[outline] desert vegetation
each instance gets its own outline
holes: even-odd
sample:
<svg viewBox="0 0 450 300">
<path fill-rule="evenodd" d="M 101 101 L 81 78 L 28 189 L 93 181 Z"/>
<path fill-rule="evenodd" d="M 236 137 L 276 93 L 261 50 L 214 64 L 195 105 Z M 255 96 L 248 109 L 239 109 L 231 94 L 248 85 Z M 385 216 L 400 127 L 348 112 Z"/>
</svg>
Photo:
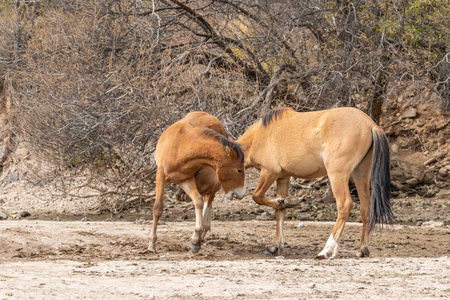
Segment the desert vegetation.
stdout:
<svg viewBox="0 0 450 300">
<path fill-rule="evenodd" d="M 152 156 L 157 139 L 167 126 L 191 111 L 202 110 L 217 116 L 224 124 L 230 135 L 235 138 L 250 124 L 273 107 L 286 106 L 305 111 L 341 106 L 354 106 L 366 112 L 386 129 L 399 157 L 417 151 L 424 154 L 419 167 L 410 167 L 409 163 L 417 163 L 417 158 L 393 160 L 394 190 L 410 193 L 432 194 L 447 186 L 450 95 L 450 8 L 447 0 L 298 1 L 168 0 L 101 0 L 93 1 L 35 0 L 0 0 L 0 174 L 3 182 L 25 179 L 37 184 L 50 182 L 62 193 L 76 197 L 96 197 L 111 204 L 112 210 L 120 210 L 125 202 L 141 202 L 152 197 L 155 167 Z M 430 188 L 414 188 L 423 184 L 435 184 L 437 190 L 430 192 Z"/>
</svg>

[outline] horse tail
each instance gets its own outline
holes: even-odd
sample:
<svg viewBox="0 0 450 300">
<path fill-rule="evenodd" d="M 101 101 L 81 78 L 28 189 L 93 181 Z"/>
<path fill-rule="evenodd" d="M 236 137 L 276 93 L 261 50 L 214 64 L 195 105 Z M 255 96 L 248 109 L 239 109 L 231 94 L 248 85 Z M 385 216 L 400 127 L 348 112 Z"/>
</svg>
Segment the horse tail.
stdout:
<svg viewBox="0 0 450 300">
<path fill-rule="evenodd" d="M 382 225 L 392 223 L 394 216 L 391 209 L 390 196 L 390 157 L 389 144 L 386 136 L 383 132 L 373 128 L 372 133 L 373 138 L 372 145 L 373 149 L 371 169 L 371 202 L 370 213 L 368 223 L 368 232 L 370 233 L 375 227 L 376 223 L 380 223 Z"/>
</svg>

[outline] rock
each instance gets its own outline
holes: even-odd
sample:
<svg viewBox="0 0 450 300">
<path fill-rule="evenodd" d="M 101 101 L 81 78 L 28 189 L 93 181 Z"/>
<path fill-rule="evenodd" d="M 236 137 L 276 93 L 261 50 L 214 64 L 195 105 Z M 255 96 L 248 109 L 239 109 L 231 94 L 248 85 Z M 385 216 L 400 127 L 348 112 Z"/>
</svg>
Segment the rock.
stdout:
<svg viewBox="0 0 450 300">
<path fill-rule="evenodd" d="M 4 220 L 8 219 L 8 216 L 4 213 L 2 209 L 0 207 L 0 220 Z"/>
<path fill-rule="evenodd" d="M 404 182 L 406 179 L 406 177 L 402 170 L 400 168 L 396 168 L 391 170 L 391 178 L 395 179 L 399 181 Z"/>
<path fill-rule="evenodd" d="M 442 176 L 439 174 L 438 173 L 437 180 L 446 182 L 447 180 L 448 182 L 448 177 L 446 176 Z"/>
<path fill-rule="evenodd" d="M 20 217 L 25 218 L 23 217 L 27 217 L 31 215 L 30 213 L 26 211 L 23 211 L 19 213 Z"/>
<path fill-rule="evenodd" d="M 297 217 L 297 220 L 313 220 L 313 218 L 311 214 L 309 213 L 299 213 Z"/>
<path fill-rule="evenodd" d="M 287 215 L 286 213 L 286 218 L 289 219 L 293 220 L 297 219 L 298 215 L 296 210 L 288 210 Z"/>
<path fill-rule="evenodd" d="M 441 189 L 436 195 L 437 198 L 444 199 L 450 199 L 450 190 L 448 189 Z"/>
<path fill-rule="evenodd" d="M 417 110 L 415 108 L 411 107 L 409 108 L 405 111 L 403 112 L 402 117 L 403 118 L 416 118 L 417 116 Z"/>
<path fill-rule="evenodd" d="M 272 220 L 275 218 L 267 212 L 263 212 L 263 213 L 255 219 L 260 220 Z"/>
<path fill-rule="evenodd" d="M 424 174 L 423 178 L 423 182 L 426 184 L 433 184 L 434 182 L 434 172 L 431 170 L 427 170 Z"/>
<path fill-rule="evenodd" d="M 297 226 L 297 228 L 302 228 L 306 226 L 302 223 L 299 223 Z"/>
<path fill-rule="evenodd" d="M 445 128 L 446 126 L 450 124 L 450 121 L 446 120 L 442 120 L 439 122 L 437 122 L 436 127 L 437 130 L 441 130 Z"/>
<path fill-rule="evenodd" d="M 319 212 L 316 217 L 316 221 L 321 221 L 323 219 L 324 213 L 320 212 Z"/>
<path fill-rule="evenodd" d="M 184 214 L 178 218 L 176 219 L 179 221 L 183 221 L 188 219 L 188 215 Z"/>
<path fill-rule="evenodd" d="M 428 198 L 431 198 L 435 196 L 436 192 L 432 189 L 431 189 L 427 191 L 424 196 Z"/>
<path fill-rule="evenodd" d="M 11 173 L 9 176 L 9 179 L 10 183 L 13 183 L 18 181 L 19 179 L 19 175 L 15 173 Z"/>
<path fill-rule="evenodd" d="M 444 222 L 440 221 L 426 221 L 428 222 L 424 222 L 420 225 L 423 227 L 442 227 L 444 226 Z"/>
<path fill-rule="evenodd" d="M 391 144 L 391 151 L 394 153 L 398 153 L 399 149 L 399 145 L 395 143 L 393 144 Z"/>
<path fill-rule="evenodd" d="M 150 209 L 142 209 L 142 213 L 147 215 L 151 215 L 152 214 L 152 210 Z"/>
<path fill-rule="evenodd" d="M 414 186 L 420 183 L 420 180 L 417 178 L 413 178 L 406 180 L 406 183 L 411 186 Z"/>
<path fill-rule="evenodd" d="M 444 177 L 448 176 L 448 172 L 446 167 L 441 167 L 443 168 L 440 168 L 438 172 L 440 176 Z"/>
</svg>

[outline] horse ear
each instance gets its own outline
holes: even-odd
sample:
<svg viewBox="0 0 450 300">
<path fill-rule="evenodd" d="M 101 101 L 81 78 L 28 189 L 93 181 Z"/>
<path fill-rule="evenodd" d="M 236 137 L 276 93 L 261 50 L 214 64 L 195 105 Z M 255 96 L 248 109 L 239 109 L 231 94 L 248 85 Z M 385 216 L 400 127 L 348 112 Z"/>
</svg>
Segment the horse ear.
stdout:
<svg viewBox="0 0 450 300">
<path fill-rule="evenodd" d="M 225 148 L 227 155 L 227 157 L 230 157 L 232 153 L 232 151 L 231 147 L 227 146 Z"/>
</svg>

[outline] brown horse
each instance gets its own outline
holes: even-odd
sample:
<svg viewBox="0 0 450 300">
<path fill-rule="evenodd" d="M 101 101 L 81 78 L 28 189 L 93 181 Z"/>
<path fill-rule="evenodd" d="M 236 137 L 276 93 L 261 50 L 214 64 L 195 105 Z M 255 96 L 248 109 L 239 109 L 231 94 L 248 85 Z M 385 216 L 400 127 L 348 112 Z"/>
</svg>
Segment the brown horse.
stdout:
<svg viewBox="0 0 450 300">
<path fill-rule="evenodd" d="M 221 186 L 218 180 L 214 169 L 209 167 L 200 168 L 195 175 L 196 185 L 197 189 L 204 199 L 204 206 L 202 218 L 203 224 L 202 239 L 203 241 L 207 233 L 211 229 L 212 205 L 216 193 L 220 190 Z M 193 112 L 185 116 L 184 120 L 188 122 L 195 127 L 200 128 L 208 128 L 226 137 L 227 133 L 225 128 L 218 118 L 207 113 L 203 112 Z M 185 192 L 177 194 L 180 197 L 186 197 Z M 231 195 L 226 196 L 228 199 Z"/>
<path fill-rule="evenodd" d="M 221 187 L 229 199 L 235 195 L 239 198 L 243 197 L 245 189 L 244 155 L 239 145 L 229 140 L 221 134 L 223 126 L 217 118 L 203 112 L 193 112 L 170 126 L 162 133 L 158 141 L 155 152 L 155 160 L 158 167 L 156 175 L 156 198 L 153 211 L 153 223 L 150 241 L 149 250 L 156 252 L 155 244 L 157 239 L 156 231 L 158 223 L 163 211 L 163 198 L 165 185 L 169 182 L 178 184 L 193 201 L 196 212 L 196 226 L 191 242 L 191 248 L 194 253 L 200 251 L 201 238 L 204 227 L 202 212 L 204 205 L 203 195 L 210 195 L 215 193 Z M 202 180 L 209 177 L 209 184 L 198 191 L 196 177 Z M 208 196 L 206 200 L 209 202 L 213 200 Z M 199 124 L 204 124 L 200 127 L 196 125 Z"/>
<path fill-rule="evenodd" d="M 376 223 L 390 223 L 393 218 L 389 201 L 390 179 L 390 158 L 388 141 L 381 128 L 374 123 L 369 116 L 354 108 L 339 108 L 321 111 L 300 113 L 288 108 L 282 108 L 270 112 L 250 127 L 237 141 L 241 146 L 245 155 L 245 168 L 254 167 L 260 170 L 260 177 L 252 198 L 259 204 L 275 208 L 276 212 L 277 227 L 275 245 L 268 248 L 271 253 L 281 252 L 284 248 L 283 233 L 283 225 L 286 208 L 298 205 L 287 199 L 290 177 L 310 179 L 328 175 L 333 193 L 336 199 L 338 214 L 337 220 L 330 236 L 323 250 L 316 257 L 320 259 L 334 258 L 337 253 L 339 239 L 353 205 L 349 189 L 349 180 L 352 176 L 357 189 L 363 226 L 361 242 L 357 253 L 358 257 L 368 256 L 368 234 L 373 230 Z M 268 199 L 265 194 L 275 180 L 277 183 L 278 199 Z"/>
</svg>

